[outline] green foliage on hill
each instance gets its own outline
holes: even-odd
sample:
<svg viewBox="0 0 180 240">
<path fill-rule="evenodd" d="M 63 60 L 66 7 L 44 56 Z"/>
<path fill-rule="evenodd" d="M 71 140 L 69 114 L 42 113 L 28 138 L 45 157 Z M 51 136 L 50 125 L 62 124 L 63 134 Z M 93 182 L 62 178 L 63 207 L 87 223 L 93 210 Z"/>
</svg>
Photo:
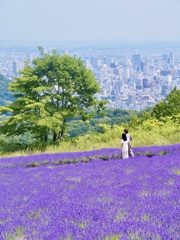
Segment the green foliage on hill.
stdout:
<svg viewBox="0 0 180 240">
<path fill-rule="evenodd" d="M 180 113 L 180 90 L 177 90 L 177 88 L 174 88 L 168 96 L 162 101 L 156 104 L 152 112 L 153 116 L 159 119 L 162 117 L 170 116 L 175 115 Z"/>
<path fill-rule="evenodd" d="M 143 111 L 140 112 L 136 111 L 120 109 L 108 109 L 104 110 L 104 115 L 102 116 L 98 116 L 98 115 L 89 120 L 84 122 L 77 118 L 72 119 L 66 124 L 68 124 L 67 133 L 70 137 L 75 137 L 82 136 L 89 133 L 102 133 L 102 129 L 100 126 L 100 124 L 104 124 L 108 125 L 112 127 L 115 125 L 121 125 L 121 124 L 130 122 L 130 119 L 134 116 L 142 116 L 143 112 Z"/>
<path fill-rule="evenodd" d="M 8 89 L 10 81 L 11 83 L 12 81 L 5 77 L 1 74 L 0 75 L 0 106 L 6 105 L 13 101 L 14 100 L 12 94 L 13 93 L 10 93 Z"/>
<path fill-rule="evenodd" d="M 30 142 L 28 144 L 24 143 L 20 143 L 19 139 L 14 138 L 12 142 L 6 143 L 1 138 L 0 143 L 0 156 L 19 155 L 27 155 L 31 154 L 44 152 L 49 153 L 61 152 L 82 151 L 95 149 L 106 148 L 120 148 L 120 141 L 121 135 L 125 127 L 129 128 L 131 134 L 133 138 L 132 145 L 134 147 L 144 146 L 161 145 L 168 145 L 173 144 L 180 143 L 180 126 L 179 122 L 180 118 L 175 121 L 173 117 L 174 116 L 166 118 L 166 121 L 160 121 L 154 118 L 146 119 L 138 118 L 140 122 L 134 125 L 134 118 L 130 123 L 119 125 L 114 125 L 112 128 L 110 125 L 102 124 L 99 125 L 102 131 L 98 133 L 96 132 L 89 133 L 83 136 L 73 137 L 72 138 L 66 137 L 61 140 L 54 143 Z"/>
</svg>

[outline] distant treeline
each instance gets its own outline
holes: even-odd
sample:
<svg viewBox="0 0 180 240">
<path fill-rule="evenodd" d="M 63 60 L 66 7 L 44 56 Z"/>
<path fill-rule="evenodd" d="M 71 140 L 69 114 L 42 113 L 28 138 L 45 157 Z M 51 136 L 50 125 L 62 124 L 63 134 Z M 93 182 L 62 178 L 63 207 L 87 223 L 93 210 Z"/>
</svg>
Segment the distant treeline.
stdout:
<svg viewBox="0 0 180 240">
<path fill-rule="evenodd" d="M 110 126 L 112 127 L 115 125 L 120 125 L 124 123 L 129 123 L 131 119 L 132 115 L 133 116 L 141 117 L 144 111 L 138 111 L 119 109 L 108 109 L 110 108 L 106 109 L 103 116 L 98 115 L 94 117 L 88 121 L 84 122 L 77 118 L 71 119 L 68 122 L 67 134 L 71 137 L 83 136 L 84 135 L 88 133 L 93 133 L 97 132 L 98 133 L 102 133 L 102 129 L 101 124 L 105 124 Z M 151 111 L 151 109 L 149 109 L 145 111 Z"/>
</svg>

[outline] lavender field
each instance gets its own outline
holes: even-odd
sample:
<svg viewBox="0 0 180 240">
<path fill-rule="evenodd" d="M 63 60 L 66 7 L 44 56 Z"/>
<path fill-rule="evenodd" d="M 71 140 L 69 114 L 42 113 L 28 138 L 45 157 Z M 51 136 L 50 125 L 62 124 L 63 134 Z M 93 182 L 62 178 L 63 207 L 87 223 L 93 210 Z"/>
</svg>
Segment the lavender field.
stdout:
<svg viewBox="0 0 180 240">
<path fill-rule="evenodd" d="M 140 239 L 159 240 L 180 239 L 180 144 L 158 147 L 143 147 L 134 149 L 135 157 L 124 160 L 121 159 L 119 149 L 105 149 L 74 153 L 47 154 L 5 158 L 0 158 L 0 239 L 33 240 L 97 240 Z"/>
</svg>

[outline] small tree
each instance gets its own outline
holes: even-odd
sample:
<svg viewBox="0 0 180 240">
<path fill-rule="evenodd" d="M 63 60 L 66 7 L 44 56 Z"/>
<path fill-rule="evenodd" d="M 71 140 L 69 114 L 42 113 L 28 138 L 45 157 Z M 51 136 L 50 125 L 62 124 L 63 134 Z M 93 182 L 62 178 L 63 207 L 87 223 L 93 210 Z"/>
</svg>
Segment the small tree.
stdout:
<svg viewBox="0 0 180 240">
<path fill-rule="evenodd" d="M 78 115 L 82 117 L 82 120 L 86 120 L 94 115 L 95 111 L 99 111 L 104 108 L 105 101 L 98 101 L 95 96 L 95 95 L 100 89 L 99 85 L 91 71 L 86 68 L 81 59 L 67 55 L 60 55 L 54 50 L 49 54 L 45 53 L 42 47 L 39 47 L 40 57 L 33 60 L 32 64 L 27 62 L 19 77 L 16 77 L 14 82 L 10 86 L 10 91 L 14 92 L 15 101 L 9 105 L 4 107 L 0 107 L 0 111 L 2 114 L 7 113 L 12 113 L 8 119 L 0 128 L 0 132 L 8 136 L 22 134 L 28 131 L 32 133 L 37 138 L 47 141 L 48 136 L 51 132 L 54 141 L 61 138 L 64 134 L 67 120 Z"/>
<path fill-rule="evenodd" d="M 158 118 L 169 116 L 175 115 L 180 113 L 180 90 L 177 90 L 176 86 L 168 95 L 164 100 L 156 104 L 154 108 L 153 107 L 152 115 L 157 118 L 160 119 Z"/>
</svg>

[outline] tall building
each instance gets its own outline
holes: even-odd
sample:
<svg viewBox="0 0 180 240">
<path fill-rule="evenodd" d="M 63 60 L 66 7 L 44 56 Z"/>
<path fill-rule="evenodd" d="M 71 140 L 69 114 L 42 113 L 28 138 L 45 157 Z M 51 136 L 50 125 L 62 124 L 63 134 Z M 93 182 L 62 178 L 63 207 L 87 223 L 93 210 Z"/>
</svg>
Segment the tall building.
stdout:
<svg viewBox="0 0 180 240">
<path fill-rule="evenodd" d="M 134 94 L 128 94 L 128 104 L 136 104 L 136 95 Z"/>
<path fill-rule="evenodd" d="M 135 68 L 137 68 L 137 67 L 141 68 L 141 62 L 142 58 L 141 54 L 133 54 L 132 57 L 132 63 Z"/>
<path fill-rule="evenodd" d="M 125 78 L 129 78 L 130 74 L 129 66 L 124 66 L 123 71 L 123 77 Z"/>
<path fill-rule="evenodd" d="M 168 62 L 169 56 L 168 54 L 163 54 L 163 56 L 162 57 L 165 62 Z"/>
<path fill-rule="evenodd" d="M 146 88 L 150 88 L 151 86 L 151 82 L 149 78 L 144 78 L 143 81 L 143 89 Z"/>
<path fill-rule="evenodd" d="M 97 64 L 98 58 L 93 56 L 91 58 L 91 65 L 95 68 L 97 68 Z"/>
<path fill-rule="evenodd" d="M 173 65 L 174 65 L 174 53 L 172 51 L 170 54 L 170 64 Z"/>
<path fill-rule="evenodd" d="M 13 61 L 13 74 L 16 76 L 19 74 L 20 66 L 19 62 L 15 61 L 14 63 Z"/>
</svg>

